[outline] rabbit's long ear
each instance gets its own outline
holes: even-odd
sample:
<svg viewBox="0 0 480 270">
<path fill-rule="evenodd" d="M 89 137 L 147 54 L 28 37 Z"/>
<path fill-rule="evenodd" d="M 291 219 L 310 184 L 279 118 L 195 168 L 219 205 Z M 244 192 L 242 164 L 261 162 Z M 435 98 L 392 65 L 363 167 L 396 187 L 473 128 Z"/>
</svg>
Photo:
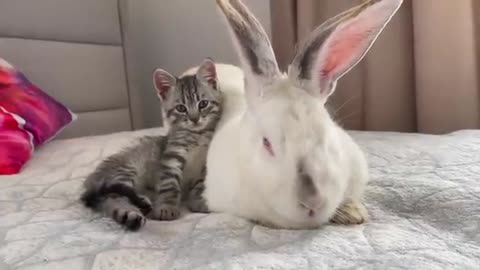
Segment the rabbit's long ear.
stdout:
<svg viewBox="0 0 480 270">
<path fill-rule="evenodd" d="M 316 29 L 301 45 L 289 69 L 289 76 L 298 82 L 302 88 L 305 88 L 313 94 L 318 96 L 327 97 L 334 91 L 336 81 L 356 65 L 366 54 L 382 31 L 402 4 L 403 0 L 368 0 L 362 4 L 347 11 L 333 18 L 328 20 Z"/>
<path fill-rule="evenodd" d="M 225 16 L 232 34 L 246 76 L 247 84 L 254 83 L 267 84 L 277 77 L 280 73 L 269 38 L 260 24 L 254 16 L 240 0 L 217 0 L 217 5 Z"/>
</svg>

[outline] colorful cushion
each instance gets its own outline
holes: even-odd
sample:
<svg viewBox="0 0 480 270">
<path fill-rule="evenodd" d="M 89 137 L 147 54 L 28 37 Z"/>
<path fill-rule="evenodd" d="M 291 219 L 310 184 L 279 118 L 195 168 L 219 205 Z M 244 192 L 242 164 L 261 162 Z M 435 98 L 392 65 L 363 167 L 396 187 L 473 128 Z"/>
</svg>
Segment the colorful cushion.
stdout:
<svg viewBox="0 0 480 270">
<path fill-rule="evenodd" d="M 30 82 L 22 73 L 18 71 L 6 61 L 0 58 L 0 174 L 15 173 L 28 159 L 33 148 L 43 144 L 55 137 L 61 130 L 77 118 L 70 110 Z"/>
<path fill-rule="evenodd" d="M 0 107 L 0 175 L 5 174 L 15 174 L 19 172 L 23 166 L 30 158 L 33 151 L 33 142 L 32 137 L 28 132 L 23 129 L 24 120 L 8 113 Z"/>
</svg>

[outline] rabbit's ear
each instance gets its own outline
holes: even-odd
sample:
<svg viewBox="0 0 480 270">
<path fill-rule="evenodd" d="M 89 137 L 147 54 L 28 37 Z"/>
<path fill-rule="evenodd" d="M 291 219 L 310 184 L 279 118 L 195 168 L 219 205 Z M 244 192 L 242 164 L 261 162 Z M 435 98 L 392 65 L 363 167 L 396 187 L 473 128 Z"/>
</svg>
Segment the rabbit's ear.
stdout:
<svg viewBox="0 0 480 270">
<path fill-rule="evenodd" d="M 175 87 L 176 83 L 176 78 L 168 72 L 162 69 L 159 68 L 154 71 L 153 78 L 153 80 L 157 95 L 162 103 L 163 102 L 168 98 L 168 97 L 173 88 Z"/>
<path fill-rule="evenodd" d="M 215 90 L 218 90 L 218 86 L 217 75 L 216 69 L 214 61 L 210 58 L 206 58 L 201 65 L 198 70 L 196 74 L 197 79 L 207 84 L 212 88 Z"/>
<path fill-rule="evenodd" d="M 316 29 L 306 41 L 302 44 L 289 69 L 289 77 L 300 82 L 300 86 L 307 87 L 312 94 L 327 97 L 334 91 L 336 81 L 356 65 L 366 54 L 382 31 L 402 4 L 403 0 L 367 0 L 366 2 L 339 15 L 327 21 Z"/>
<path fill-rule="evenodd" d="M 254 16 L 240 0 L 217 0 L 217 5 L 225 16 L 232 34 L 246 76 L 247 84 L 253 83 L 267 84 L 277 77 L 280 73 L 269 38 L 260 24 Z M 246 91 L 253 91 L 255 87 L 251 87 Z"/>
</svg>

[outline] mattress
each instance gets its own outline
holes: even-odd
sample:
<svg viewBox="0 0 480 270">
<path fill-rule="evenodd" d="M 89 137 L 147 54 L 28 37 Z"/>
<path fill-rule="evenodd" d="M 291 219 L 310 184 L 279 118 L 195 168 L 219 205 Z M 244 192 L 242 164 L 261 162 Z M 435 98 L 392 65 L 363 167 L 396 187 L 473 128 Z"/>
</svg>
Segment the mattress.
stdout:
<svg viewBox="0 0 480 270">
<path fill-rule="evenodd" d="M 226 214 L 187 214 L 177 221 L 167 222 L 149 221 L 140 232 L 127 232 L 110 220 L 83 207 L 78 200 L 83 180 L 104 157 L 117 151 L 139 136 L 163 133 L 161 128 L 141 131 L 118 133 L 110 135 L 53 141 L 37 151 L 22 173 L 15 176 L 0 177 L 0 269 L 67 269 L 71 270 L 114 269 L 300 269 L 480 269 L 480 131 L 466 130 L 440 136 L 391 133 L 351 132 L 367 154 L 371 173 L 371 181 L 366 193 L 366 202 L 371 217 L 368 223 L 356 226 L 328 225 L 317 230 L 294 231 L 269 229 Z"/>
</svg>

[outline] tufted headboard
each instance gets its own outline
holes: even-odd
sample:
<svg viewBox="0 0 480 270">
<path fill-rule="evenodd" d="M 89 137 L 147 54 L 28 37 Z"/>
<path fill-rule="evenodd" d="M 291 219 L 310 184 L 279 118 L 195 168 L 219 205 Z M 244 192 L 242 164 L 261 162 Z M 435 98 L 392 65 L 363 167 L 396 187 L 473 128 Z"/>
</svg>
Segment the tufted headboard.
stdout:
<svg viewBox="0 0 480 270">
<path fill-rule="evenodd" d="M 131 130 L 133 125 L 130 107 L 128 82 L 127 78 L 122 35 L 121 8 L 118 0 L 14 0 L 0 0 L 0 57 L 4 58 L 26 74 L 29 79 L 45 91 L 66 105 L 78 115 L 78 120 L 61 133 L 60 137 L 73 137 Z"/>
<path fill-rule="evenodd" d="M 162 124 L 160 105 L 153 89 L 151 73 L 155 67 L 162 67 L 175 74 L 179 74 L 189 68 L 200 63 L 207 55 L 219 62 L 237 64 L 237 59 L 223 21 L 215 6 L 215 1 L 167 0 L 0 0 L 0 56 L 20 69 L 36 84 L 77 113 L 80 118 L 60 134 L 57 138 L 75 137 L 154 127 Z M 245 0 L 266 28 L 270 33 L 270 1 Z"/>
</svg>

